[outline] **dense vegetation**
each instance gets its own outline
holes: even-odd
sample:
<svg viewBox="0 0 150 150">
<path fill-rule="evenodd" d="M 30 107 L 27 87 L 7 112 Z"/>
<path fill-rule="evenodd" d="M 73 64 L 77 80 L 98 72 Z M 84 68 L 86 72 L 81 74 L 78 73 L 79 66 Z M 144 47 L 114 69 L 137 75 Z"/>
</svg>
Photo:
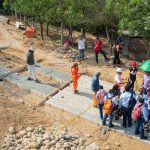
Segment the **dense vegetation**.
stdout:
<svg viewBox="0 0 150 150">
<path fill-rule="evenodd" d="M 48 33 L 48 28 L 49 24 L 56 24 L 60 25 L 63 30 L 64 24 L 70 31 L 70 37 L 72 34 L 72 29 L 76 29 L 83 28 L 92 32 L 98 32 L 99 30 L 106 31 L 107 36 L 109 36 L 109 31 L 112 30 L 116 32 L 120 32 L 120 33 L 124 30 L 128 30 L 132 34 L 138 36 L 142 36 L 147 38 L 150 34 L 150 0 L 4 0 L 3 6 L 7 10 L 15 11 L 19 14 L 26 16 L 26 20 L 31 19 L 34 21 L 39 23 L 41 28 L 41 36 L 43 40 L 43 24 L 46 23 L 47 25 L 47 35 Z"/>
</svg>

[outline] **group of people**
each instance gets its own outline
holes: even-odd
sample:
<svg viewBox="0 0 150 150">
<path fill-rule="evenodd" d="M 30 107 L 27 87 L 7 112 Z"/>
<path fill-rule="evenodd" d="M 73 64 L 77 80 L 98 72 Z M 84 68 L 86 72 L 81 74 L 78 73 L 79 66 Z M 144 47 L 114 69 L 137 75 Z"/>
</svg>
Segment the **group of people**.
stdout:
<svg viewBox="0 0 150 150">
<path fill-rule="evenodd" d="M 126 79 L 122 78 L 122 74 L 123 70 L 122 68 L 117 68 L 116 71 L 116 75 L 114 78 L 114 85 L 109 91 L 105 91 L 103 87 L 100 83 L 100 78 L 101 74 L 102 73 L 98 72 L 93 76 L 91 87 L 92 92 L 93 90 L 93 107 L 97 107 L 99 108 L 99 112 L 100 118 L 102 122 L 102 125 L 106 125 L 106 121 L 109 116 L 109 121 L 108 125 L 110 129 L 111 128 L 114 127 L 113 120 L 113 118 L 118 119 L 118 116 L 123 116 L 122 123 L 123 128 L 130 127 L 133 125 L 133 119 L 135 123 L 135 135 L 139 134 L 141 139 L 147 139 L 147 136 L 144 135 L 144 130 L 143 123 L 148 122 L 150 119 L 150 72 L 145 72 L 141 89 L 142 89 L 139 95 L 135 93 L 134 88 L 134 84 L 136 80 L 136 75 L 138 71 L 137 64 L 134 60 L 129 68 L 129 77 Z M 78 82 L 80 75 L 78 68 L 78 64 L 76 62 L 72 67 L 71 69 L 73 86 L 74 93 L 77 94 L 78 92 L 77 88 Z M 125 84 L 123 92 L 122 91 L 122 87 L 121 89 L 122 84 Z"/>
<path fill-rule="evenodd" d="M 95 55 L 95 61 L 98 65 L 99 61 L 98 56 L 100 54 L 102 54 L 105 60 L 105 62 L 109 61 L 109 59 L 106 54 L 105 49 L 104 51 L 103 46 L 105 43 L 99 38 L 101 37 L 97 36 L 94 42 L 94 46 L 93 48 Z M 78 62 L 84 61 L 85 59 L 85 51 L 87 48 L 87 43 L 85 38 L 81 35 L 80 35 L 78 39 L 74 42 L 77 43 L 78 47 L 78 59 L 77 57 Z M 113 47 L 113 52 L 114 56 L 113 61 L 113 65 L 115 68 L 118 64 L 119 67 L 121 62 L 120 60 L 123 47 L 123 46 L 122 42 L 121 42 L 117 40 L 116 41 Z M 67 40 L 65 43 L 65 49 L 68 49 L 69 45 Z"/>
</svg>

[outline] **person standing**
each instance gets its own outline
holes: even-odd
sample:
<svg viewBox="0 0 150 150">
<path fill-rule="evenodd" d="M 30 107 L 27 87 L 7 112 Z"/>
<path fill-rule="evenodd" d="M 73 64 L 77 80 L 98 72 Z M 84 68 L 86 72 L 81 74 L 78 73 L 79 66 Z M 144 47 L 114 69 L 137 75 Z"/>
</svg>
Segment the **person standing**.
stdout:
<svg viewBox="0 0 150 150">
<path fill-rule="evenodd" d="M 75 62 L 71 68 L 72 79 L 73 87 L 74 94 L 78 93 L 77 86 L 78 88 L 78 80 L 80 76 L 78 69 L 78 64 L 76 63 Z"/>
<path fill-rule="evenodd" d="M 139 135 L 140 133 L 140 139 L 146 140 L 147 138 L 148 137 L 144 135 L 144 129 L 143 124 L 144 122 L 148 122 L 148 110 L 146 104 L 144 103 L 144 99 L 140 97 L 138 98 L 138 102 L 135 106 L 132 113 L 132 118 L 133 116 L 134 121 L 136 121 L 135 130 L 135 135 Z"/>
<path fill-rule="evenodd" d="M 113 63 L 113 67 L 116 67 L 114 66 L 119 65 L 120 67 L 120 54 L 123 48 L 121 43 L 120 45 L 119 41 L 118 43 L 117 41 L 113 47 L 114 55 Z"/>
<path fill-rule="evenodd" d="M 130 92 L 130 89 L 131 87 L 127 85 L 125 87 L 125 92 L 121 94 L 120 98 L 119 105 L 123 112 L 123 127 L 126 128 L 127 124 L 127 120 L 128 122 L 128 127 L 131 127 L 132 126 L 131 111 L 130 106 L 131 96 L 132 96 Z"/>
<path fill-rule="evenodd" d="M 143 86 L 142 86 L 144 89 L 144 94 L 149 95 L 150 91 L 149 93 L 150 89 L 150 72 L 145 72 L 143 80 Z"/>
<path fill-rule="evenodd" d="M 96 95 L 99 90 L 99 86 L 100 86 L 99 82 L 100 72 L 98 72 L 93 76 L 92 81 L 91 88 L 93 92 L 93 107 L 97 107 L 98 105 Z"/>
<path fill-rule="evenodd" d="M 34 53 L 35 50 L 34 43 L 32 43 L 30 48 L 29 49 L 28 53 L 27 54 L 27 61 L 28 73 L 27 80 L 33 80 L 37 82 L 39 81 L 36 76 L 35 64 Z M 31 76 L 32 73 L 33 79 Z"/>
<path fill-rule="evenodd" d="M 121 91 L 121 86 L 122 82 L 124 79 L 122 77 L 122 70 L 123 72 L 122 68 L 117 68 L 116 73 L 116 75 L 114 79 L 114 83 L 118 86 L 118 95 L 119 97 L 121 93 L 120 89 Z"/>
<path fill-rule="evenodd" d="M 99 53 L 103 54 L 103 55 L 105 59 L 105 61 L 108 61 L 108 59 L 106 55 L 104 50 L 102 48 L 102 44 L 103 44 L 99 37 L 97 35 L 95 42 L 95 48 L 94 46 L 95 54 L 95 59 L 96 63 L 99 63 L 98 59 L 98 55 Z"/>
<path fill-rule="evenodd" d="M 107 94 L 105 90 L 104 90 L 102 85 L 100 85 L 99 90 L 97 93 L 96 97 L 98 102 L 99 111 L 100 115 L 100 119 L 103 120 L 103 108 L 104 102 L 104 98 Z"/>
<path fill-rule="evenodd" d="M 136 61 L 133 61 L 130 68 L 129 69 L 130 73 L 129 74 L 129 80 L 132 88 L 134 89 L 134 84 L 136 80 L 136 76 L 138 69 L 136 66 L 137 66 L 137 65 Z"/>
<path fill-rule="evenodd" d="M 79 39 L 77 39 L 75 43 L 79 44 L 78 45 L 79 56 L 78 61 L 81 62 L 79 61 L 84 61 L 84 59 L 85 55 L 84 55 L 86 47 L 87 46 L 85 38 L 84 39 L 82 35 L 80 35 Z"/>
<path fill-rule="evenodd" d="M 113 94 L 113 93 L 112 89 L 110 89 L 107 96 L 105 97 L 104 106 L 104 110 L 103 108 L 104 112 L 104 117 L 102 122 L 102 126 L 103 124 L 105 127 L 106 123 L 107 117 L 109 117 L 109 126 L 108 124 L 109 128 L 115 127 L 114 126 L 114 124 L 112 123 L 113 117 L 113 111 L 114 111 L 117 106 L 118 108 L 118 102 L 116 98 Z"/>
</svg>

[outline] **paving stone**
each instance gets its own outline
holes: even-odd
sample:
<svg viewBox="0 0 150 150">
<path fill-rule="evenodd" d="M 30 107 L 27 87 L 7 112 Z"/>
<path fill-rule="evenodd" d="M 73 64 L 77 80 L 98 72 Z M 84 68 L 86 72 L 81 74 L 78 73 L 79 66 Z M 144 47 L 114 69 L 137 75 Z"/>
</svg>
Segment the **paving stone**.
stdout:
<svg viewBox="0 0 150 150">
<path fill-rule="evenodd" d="M 34 81 L 28 81 L 25 77 L 19 76 L 15 73 L 13 74 L 12 74 L 6 77 L 7 80 L 13 83 L 18 85 L 20 87 L 30 90 L 30 91 L 41 95 L 46 96 L 55 91 L 57 89 L 53 87 L 52 86 L 43 84 L 37 83 Z M 1 67 L 0 70 L 0 74 L 3 74 L 9 72 L 9 70 Z"/>
<path fill-rule="evenodd" d="M 92 107 L 92 97 L 91 84 L 92 78 L 87 76 L 82 76 L 79 80 L 79 84 L 78 88 L 79 92 L 78 94 L 73 94 L 72 84 L 61 91 L 56 95 L 48 100 L 46 103 L 46 104 L 50 104 L 54 106 L 62 109 L 76 115 L 81 115 L 80 117 L 96 123 L 102 125 L 102 123 L 99 118 L 99 112 L 98 108 L 96 108 Z M 122 123 L 122 119 L 118 120 L 120 121 L 115 121 L 114 119 L 115 128 L 113 128 L 121 132 L 129 135 L 134 136 L 134 125 L 133 127 L 124 129 L 121 125 Z M 106 82 L 101 81 L 99 82 L 103 85 L 104 89 L 108 91 L 114 85 Z M 149 142 L 150 144 L 150 141 L 148 141 Z M 86 83 L 86 87 L 85 85 Z"/>
<path fill-rule="evenodd" d="M 45 66 L 41 64 L 37 64 L 36 70 L 37 72 L 41 72 L 46 75 L 49 76 L 50 76 L 56 79 L 57 80 L 63 81 L 66 82 L 70 81 L 70 76 L 67 74 L 60 71 L 58 71 L 52 68 L 48 67 Z"/>
</svg>

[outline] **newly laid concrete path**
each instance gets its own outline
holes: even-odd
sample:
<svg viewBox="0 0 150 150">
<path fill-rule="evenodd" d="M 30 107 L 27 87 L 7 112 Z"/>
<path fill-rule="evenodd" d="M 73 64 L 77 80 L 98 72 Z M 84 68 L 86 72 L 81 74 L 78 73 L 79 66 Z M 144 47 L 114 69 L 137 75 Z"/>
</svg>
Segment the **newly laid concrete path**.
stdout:
<svg viewBox="0 0 150 150">
<path fill-rule="evenodd" d="M 92 101 L 91 82 L 91 77 L 86 76 L 82 76 L 79 80 L 79 84 L 78 91 L 79 89 L 79 94 L 73 94 L 72 85 L 66 88 L 61 91 L 56 95 L 49 99 L 49 100 L 45 103 L 49 105 L 50 104 L 56 107 L 60 108 L 73 114 L 78 115 L 82 114 L 81 117 L 98 124 L 102 124 L 99 118 L 99 111 L 97 108 L 93 108 L 92 105 Z M 114 121 L 115 127 L 113 128 L 121 132 L 135 137 L 134 134 L 134 127 L 124 129 L 121 125 L 122 121 L 122 119 L 118 120 L 120 121 Z M 101 81 L 100 84 L 104 86 L 104 89 L 108 91 L 113 85 L 109 83 Z M 150 138 L 149 141 L 146 141 L 150 143 Z M 83 114 L 81 113 L 84 112 Z"/>
<path fill-rule="evenodd" d="M 20 76 L 18 76 L 15 72 L 14 74 L 7 76 L 5 79 L 17 85 L 18 85 L 18 86 L 30 91 L 31 92 L 38 94 L 42 96 L 47 96 L 51 93 L 53 93 L 56 89 L 56 88 L 49 85 L 41 84 L 42 83 L 37 83 L 34 81 L 28 81 L 27 78 Z M 10 71 L 11 70 L 9 70 L 5 68 L 0 67 L 0 75 L 4 74 Z"/>
<path fill-rule="evenodd" d="M 67 74 L 60 71 L 58 71 L 52 68 L 48 67 L 45 66 L 41 64 L 37 64 L 36 67 L 37 65 L 36 70 L 37 72 L 41 72 L 45 75 L 56 79 L 57 80 L 65 82 L 69 82 L 70 80 L 70 76 Z"/>
</svg>

